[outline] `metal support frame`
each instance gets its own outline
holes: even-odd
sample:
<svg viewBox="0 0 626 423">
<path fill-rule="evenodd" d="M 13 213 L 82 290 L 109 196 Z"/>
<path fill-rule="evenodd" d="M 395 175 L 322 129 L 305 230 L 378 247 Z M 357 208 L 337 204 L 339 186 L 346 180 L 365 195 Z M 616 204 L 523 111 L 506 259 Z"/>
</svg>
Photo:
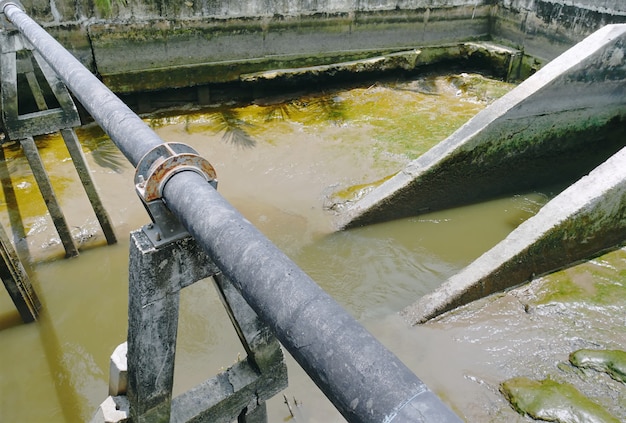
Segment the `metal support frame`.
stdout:
<svg viewBox="0 0 626 423">
<path fill-rule="evenodd" d="M 351 422 L 398 422 L 461 423 L 460 419 L 409 369 L 236 210 L 208 183 L 205 177 L 193 171 L 181 171 L 171 176 L 163 188 L 162 197 L 169 210 L 192 236 L 199 247 L 236 289 L 346 419 Z M 146 153 L 164 141 L 65 49 L 11 1 L 0 1 L 0 9 L 41 54 L 135 167 Z"/>
<path fill-rule="evenodd" d="M 39 154 L 33 137 L 39 135 L 60 131 L 89 200 L 103 231 L 108 244 L 112 244 L 117 241 L 108 215 L 101 201 L 90 173 L 81 147 L 73 128 L 81 124 L 77 109 L 65 85 L 36 50 L 24 39 L 20 33 L 13 30 L 0 33 L 0 45 L 2 49 L 0 56 L 0 79 L 2 83 L 2 92 L 0 98 L 4 130 L 8 139 L 17 141 L 21 144 L 64 248 L 67 257 L 78 256 L 78 251 Z M 21 74 L 25 77 L 36 110 L 24 113 L 20 112 L 18 78 Z M 48 92 L 48 100 L 44 92 L 44 85 Z M 54 105 L 59 107 L 48 107 L 51 100 Z"/>
<path fill-rule="evenodd" d="M 130 415 L 134 423 L 151 422 L 183 422 L 194 421 L 231 422 L 237 419 L 241 422 L 264 421 L 255 419 L 260 415 L 265 416 L 265 401 L 287 386 L 287 372 L 280 345 L 269 329 L 256 315 L 229 281 L 190 237 L 179 239 L 156 248 L 144 230 L 132 232 L 129 269 L 129 319 L 127 360 Z M 247 357 L 216 376 L 175 398 L 172 397 L 180 292 L 184 287 L 213 276 L 216 288 L 247 353 Z"/>
</svg>

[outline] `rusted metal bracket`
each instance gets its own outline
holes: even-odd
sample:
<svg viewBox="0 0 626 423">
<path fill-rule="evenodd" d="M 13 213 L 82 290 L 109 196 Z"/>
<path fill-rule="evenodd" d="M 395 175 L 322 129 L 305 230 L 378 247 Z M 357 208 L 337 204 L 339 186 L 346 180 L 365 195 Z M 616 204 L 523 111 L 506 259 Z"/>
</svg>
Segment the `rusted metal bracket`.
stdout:
<svg viewBox="0 0 626 423">
<path fill-rule="evenodd" d="M 189 235 L 185 228 L 181 225 L 178 219 L 170 212 L 162 198 L 163 189 L 168 180 L 177 173 L 184 171 L 193 171 L 201 175 L 217 190 L 217 184 L 216 173 L 212 165 L 192 148 L 185 144 L 172 142 L 160 144 L 144 155 L 137 166 L 135 176 L 135 189 L 154 223 L 146 225 L 142 228 L 155 247 L 159 247 L 163 245 L 185 237 Z"/>
</svg>

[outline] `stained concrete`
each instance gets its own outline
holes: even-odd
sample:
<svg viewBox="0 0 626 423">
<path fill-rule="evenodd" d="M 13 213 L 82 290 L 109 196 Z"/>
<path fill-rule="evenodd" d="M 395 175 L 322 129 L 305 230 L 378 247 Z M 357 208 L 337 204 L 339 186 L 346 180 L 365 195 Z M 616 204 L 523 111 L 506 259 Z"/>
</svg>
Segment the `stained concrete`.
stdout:
<svg viewBox="0 0 626 423">
<path fill-rule="evenodd" d="M 604 161 L 624 145 L 624 122 L 626 115 L 626 25 L 611 25 L 603 28 L 551 62 L 537 73 L 478 114 L 445 140 L 411 163 L 403 170 L 347 209 L 338 220 L 338 228 L 350 228 L 471 203 L 498 196 L 576 180 Z"/>
<path fill-rule="evenodd" d="M 118 92 L 154 90 L 166 86 L 171 88 L 239 80 L 241 74 L 278 69 L 322 65 L 355 60 L 412 48 L 418 45 L 441 45 L 486 38 L 489 30 L 490 6 L 481 4 L 429 9 L 379 10 L 364 10 L 306 15 L 238 18 L 202 20 L 179 20 L 93 24 L 88 27 L 95 62 L 104 82 Z"/>
<path fill-rule="evenodd" d="M 563 182 L 578 172 L 587 173 L 594 160 L 601 164 L 542 208 L 539 213 L 512 232 L 507 238 L 434 291 L 402 312 L 412 324 L 424 322 L 442 313 L 485 296 L 519 285 L 537 276 L 558 270 L 620 246 L 626 239 L 626 172 L 623 164 L 626 159 L 626 149 L 620 149 L 626 142 L 626 25 L 611 25 L 598 31 L 553 61 L 539 72 L 479 114 L 446 140 L 409 165 L 405 170 L 383 184 L 346 211 L 342 225 L 347 228 L 416 214 L 422 211 L 444 208 L 498 195 L 514 189 L 531 189 L 537 184 Z M 603 163 L 603 155 L 613 156 Z"/>
<path fill-rule="evenodd" d="M 409 0 L 400 2 L 389 0 L 363 1 L 346 0 L 278 1 L 251 0 L 243 2 L 198 0 L 176 0 L 165 2 L 153 0 L 105 0 L 94 2 L 87 0 L 24 0 L 24 10 L 52 34 L 88 68 L 98 75 L 114 91 L 121 94 L 175 88 L 193 87 L 224 82 L 238 82 L 241 75 L 279 69 L 318 66 L 366 59 L 395 52 L 481 40 L 491 40 L 524 52 L 525 56 L 536 58 L 536 63 L 523 64 L 519 74 L 521 78 L 604 25 L 626 21 L 626 4 L 618 0 L 593 1 L 589 0 Z"/>
<path fill-rule="evenodd" d="M 494 17 L 490 33 L 493 39 L 510 43 L 535 58 L 541 63 L 554 59 L 569 48 L 605 25 L 626 22 L 626 2 L 619 0 L 503 0 L 495 2 L 492 13 Z"/>
<path fill-rule="evenodd" d="M 534 216 L 518 227 L 507 237 L 460 272 L 450 278 L 436 290 L 405 309 L 402 313 L 411 324 L 421 323 L 452 309 L 491 294 L 516 286 L 547 273 L 566 267 L 620 246 L 626 241 L 626 166 L 626 147 L 549 202 Z"/>
</svg>

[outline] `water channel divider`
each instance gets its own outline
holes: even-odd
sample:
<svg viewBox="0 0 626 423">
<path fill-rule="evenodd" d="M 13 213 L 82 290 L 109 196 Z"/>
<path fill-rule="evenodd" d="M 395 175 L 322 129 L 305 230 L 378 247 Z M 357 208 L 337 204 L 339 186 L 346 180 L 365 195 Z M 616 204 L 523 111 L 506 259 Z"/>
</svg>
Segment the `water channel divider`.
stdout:
<svg viewBox="0 0 626 423">
<path fill-rule="evenodd" d="M 249 306 L 349 422 L 404 423 L 458 423 L 462 421 L 419 378 L 222 197 L 204 175 L 190 168 L 168 173 L 167 180 L 159 184 L 160 200 L 193 238 L 193 245 L 202 250 L 219 271 L 218 283 L 228 280 Z M 210 262 L 203 258 L 198 268 L 180 266 L 175 247 L 188 238 L 177 239 L 155 249 L 143 231 L 137 231 L 132 244 L 147 248 L 145 256 L 138 259 L 154 260 L 146 268 L 130 269 L 130 276 L 138 271 L 159 273 L 159 266 L 172 265 L 172 281 L 160 280 L 164 286 L 158 286 L 156 277 L 138 278 L 129 289 L 128 386 L 131 416 L 144 410 L 153 410 L 154 421 L 179 421 L 175 400 L 168 404 L 166 382 L 160 378 L 161 370 L 173 365 L 169 353 L 155 337 L 146 345 L 143 356 L 138 357 L 137 338 L 129 330 L 138 323 L 131 320 L 146 318 L 132 314 L 136 307 L 157 291 L 166 296 L 155 296 L 145 306 L 173 310 L 178 305 L 176 288 L 193 277 L 181 277 L 184 272 L 202 272 Z M 142 159 L 164 142 L 144 122 L 14 2 L 0 0 L 0 10 L 41 55 L 132 164 L 137 168 Z M 172 334 L 173 325 L 160 313 L 160 320 L 153 322 L 155 331 Z M 133 411 L 133 400 L 145 397 L 148 402 L 139 406 L 139 412 Z M 143 367 L 160 370 L 145 377 L 134 372 L 144 372 Z M 140 386 L 136 383 L 151 378 L 153 385 Z M 131 266 L 142 266 L 131 257 Z M 165 355 L 151 357 L 152 350 Z M 172 412 L 169 420 L 165 417 L 167 408 Z M 131 249 L 131 255 L 140 253 L 139 249 Z M 135 359 L 143 361 L 137 368 Z M 237 308 L 229 301 L 235 314 Z"/>
<path fill-rule="evenodd" d="M 566 268 L 623 246 L 626 241 L 626 175 L 624 165 L 626 155 L 626 24 L 613 24 L 604 26 L 550 62 L 540 70 L 477 114 L 451 135 L 410 163 L 402 170 L 344 209 L 338 220 L 338 227 L 346 229 L 462 206 L 503 196 L 541 190 L 547 186 L 570 186 L 542 207 L 538 213 L 512 231 L 506 238 L 458 273 L 401 312 L 410 324 L 422 323 L 478 299 L 513 288 L 541 276 Z"/>
</svg>

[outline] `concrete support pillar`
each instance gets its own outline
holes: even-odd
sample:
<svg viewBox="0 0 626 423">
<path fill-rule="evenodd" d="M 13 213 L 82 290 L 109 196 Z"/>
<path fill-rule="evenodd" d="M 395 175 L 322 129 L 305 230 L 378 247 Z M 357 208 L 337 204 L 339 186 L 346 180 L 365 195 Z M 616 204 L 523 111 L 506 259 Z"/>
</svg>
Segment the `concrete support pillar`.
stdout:
<svg viewBox="0 0 626 423">
<path fill-rule="evenodd" d="M 108 244 L 115 244 L 117 240 L 109 217 L 103 205 L 87 165 L 86 160 L 79 141 L 74 130 L 70 128 L 68 129 L 61 129 L 61 134 L 64 140 L 72 160 L 90 202 L 103 231 Z"/>
<path fill-rule="evenodd" d="M 116 243 L 116 238 L 108 216 L 102 204 L 90 174 L 79 142 L 72 128 L 81 125 L 77 109 L 66 87 L 50 66 L 32 46 L 22 39 L 19 33 L 3 31 L 0 35 L 0 80 L 2 87 L 0 99 L 4 132 L 10 140 L 19 140 L 22 146 L 66 252 L 66 256 L 70 257 L 78 255 L 78 250 L 74 242 L 36 147 L 33 137 L 54 132 L 60 130 L 81 181 L 109 244 Z M 25 75 L 29 90 L 19 90 L 17 85 L 18 75 Z M 35 110 L 25 113 L 20 107 L 21 102 L 34 103 Z M 56 101 L 48 104 L 44 92 L 44 87 L 52 92 Z M 25 98 L 18 99 L 19 95 Z"/>
<path fill-rule="evenodd" d="M 269 329 L 258 317 L 228 279 L 218 274 L 219 270 L 190 236 L 155 248 L 144 229 L 131 233 L 129 273 L 129 319 L 127 360 L 128 368 L 128 384 L 127 395 L 130 406 L 130 414 L 134 423 L 151 422 L 225 421 L 266 422 L 265 401 L 287 386 L 287 374 L 280 345 Z M 172 394 L 180 290 L 200 280 L 213 276 L 217 290 L 247 353 L 247 357 L 223 372 L 173 399 Z"/>
<path fill-rule="evenodd" d="M 180 251 L 175 251 L 176 244 L 171 244 L 159 250 L 154 249 L 147 239 L 141 239 L 139 232 L 131 235 L 131 245 L 129 269 L 128 387 L 128 396 L 131 406 L 131 415 L 135 423 L 152 422 L 169 422 L 170 417 L 179 309 L 179 292 L 178 285 L 181 275 L 181 262 L 177 262 L 175 252 L 180 258 Z"/>
<path fill-rule="evenodd" d="M 0 277 L 17 309 L 25 323 L 31 322 L 37 319 L 38 313 L 41 307 L 39 300 L 21 263 L 6 234 L 3 227 L 0 224 Z"/>
<path fill-rule="evenodd" d="M 109 395 L 114 396 L 122 395 L 126 394 L 128 381 L 127 364 L 127 342 L 124 342 L 116 348 L 111 356 L 110 360 L 109 383 Z"/>
<path fill-rule="evenodd" d="M 19 141 L 31 168 L 42 196 L 45 202 L 58 234 L 65 249 L 66 257 L 73 257 L 79 255 L 78 250 L 71 235 L 69 227 L 61 209 L 53 189 L 34 141 L 33 137 L 27 137 Z"/>
<path fill-rule="evenodd" d="M 0 147 L 0 178 L 9 216 L 9 220 L 12 228 L 13 238 L 16 245 L 21 239 L 26 238 L 26 233 L 24 227 L 19 206 L 17 202 L 16 194 L 12 184 L 10 173 L 8 169 L 4 152 L 4 148 Z"/>
<path fill-rule="evenodd" d="M 236 423 L 267 423 L 267 408 L 265 403 L 263 403 L 250 410 L 245 409 L 239 417 Z"/>
</svg>

